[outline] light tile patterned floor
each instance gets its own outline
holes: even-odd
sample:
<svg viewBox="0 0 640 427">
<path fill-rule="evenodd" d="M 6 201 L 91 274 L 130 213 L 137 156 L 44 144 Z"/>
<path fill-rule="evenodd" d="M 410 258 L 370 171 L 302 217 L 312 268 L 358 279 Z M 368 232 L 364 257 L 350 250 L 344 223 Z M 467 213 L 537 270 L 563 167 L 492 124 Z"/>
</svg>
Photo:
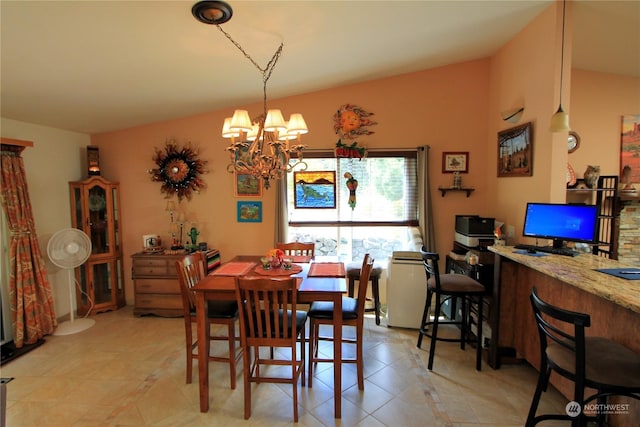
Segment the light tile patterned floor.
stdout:
<svg viewBox="0 0 640 427">
<path fill-rule="evenodd" d="M 16 377 L 8 384 L 6 425 L 12 427 L 67 426 L 276 426 L 293 424 L 290 385 L 259 384 L 253 386 L 252 418 L 243 420 L 243 398 L 242 371 L 238 371 L 238 388 L 230 391 L 227 365 L 211 362 L 210 412 L 199 413 L 197 375 L 197 363 L 194 363 L 194 383 L 185 385 L 184 328 L 181 318 L 134 317 L 130 306 L 120 310 L 95 316 L 96 324 L 88 330 L 74 335 L 46 337 L 46 344 L 1 367 L 1 377 Z M 365 392 L 358 391 L 354 364 L 343 367 L 343 415 L 341 421 L 333 418 L 332 364 L 318 364 L 312 388 L 299 387 L 300 426 L 523 426 L 537 377 L 536 371 L 526 364 L 506 365 L 495 371 L 484 363 L 481 372 L 474 371 L 474 349 L 461 350 L 455 343 L 438 343 L 433 372 L 426 371 L 429 340 L 423 341 L 423 349 L 415 348 L 417 331 L 376 326 L 373 317 L 366 320 Z M 563 411 L 566 399 L 551 389 L 543 399 L 540 410 Z M 330 352 L 330 346 L 321 351 Z"/>
</svg>

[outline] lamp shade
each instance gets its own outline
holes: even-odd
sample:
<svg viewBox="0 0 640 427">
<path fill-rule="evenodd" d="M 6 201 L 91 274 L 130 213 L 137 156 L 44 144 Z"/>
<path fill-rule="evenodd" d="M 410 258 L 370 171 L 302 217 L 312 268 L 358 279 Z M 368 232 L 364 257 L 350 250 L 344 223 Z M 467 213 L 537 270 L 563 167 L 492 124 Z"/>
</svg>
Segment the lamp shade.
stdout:
<svg viewBox="0 0 640 427">
<path fill-rule="evenodd" d="M 562 110 L 562 105 L 560 105 L 557 112 L 552 116 L 550 123 L 550 132 L 557 132 L 568 131 L 570 130 L 569 123 L 569 117 L 567 113 Z"/>
<path fill-rule="evenodd" d="M 225 118 L 222 131 L 222 137 L 225 138 L 234 138 L 239 137 L 240 133 L 239 131 L 230 129 L 231 123 L 232 118 L 228 117 L 230 118 Z"/>
<path fill-rule="evenodd" d="M 231 131 L 249 132 L 252 128 L 252 124 L 247 110 L 235 110 L 229 127 Z"/>
<path fill-rule="evenodd" d="M 308 133 L 308 129 L 305 121 L 302 114 L 298 113 L 293 113 L 290 117 L 287 128 L 287 135 L 293 135 L 304 134 Z"/>
<path fill-rule="evenodd" d="M 268 110 L 264 125 L 264 130 L 270 132 L 278 131 L 282 131 L 286 130 L 286 125 L 284 119 L 280 110 L 278 109 L 271 109 Z"/>
<path fill-rule="evenodd" d="M 255 124 L 253 126 L 252 124 L 252 129 L 248 132 L 247 136 L 247 140 L 251 141 L 255 141 L 258 136 L 259 129 L 259 125 Z"/>
</svg>

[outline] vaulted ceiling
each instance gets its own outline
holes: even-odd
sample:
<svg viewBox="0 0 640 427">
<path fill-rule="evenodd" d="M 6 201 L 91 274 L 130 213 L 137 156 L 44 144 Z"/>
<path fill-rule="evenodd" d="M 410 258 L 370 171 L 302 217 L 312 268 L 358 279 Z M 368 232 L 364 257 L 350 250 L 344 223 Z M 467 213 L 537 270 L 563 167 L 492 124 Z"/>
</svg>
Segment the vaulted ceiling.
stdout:
<svg viewBox="0 0 640 427">
<path fill-rule="evenodd" d="M 262 97 L 262 75 L 217 28 L 195 21 L 190 10 L 195 1 L 4 1 L 0 2 L 1 24 L 1 117 L 86 133 L 108 131 L 261 101 Z M 387 1 L 230 1 L 234 17 L 222 27 L 264 68 L 281 42 L 285 43 L 282 55 L 269 81 L 268 96 L 274 98 L 298 94 L 491 56 L 554 0 L 483 1 Z M 581 0 L 574 3 L 573 67 L 640 77 L 640 1 L 589 1 Z"/>
</svg>

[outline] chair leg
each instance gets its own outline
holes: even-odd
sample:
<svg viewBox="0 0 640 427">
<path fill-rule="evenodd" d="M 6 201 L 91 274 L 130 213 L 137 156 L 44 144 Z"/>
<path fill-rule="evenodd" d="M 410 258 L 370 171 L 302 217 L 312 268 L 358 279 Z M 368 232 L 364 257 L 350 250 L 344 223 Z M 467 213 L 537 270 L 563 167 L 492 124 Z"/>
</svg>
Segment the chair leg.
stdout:
<svg viewBox="0 0 640 427">
<path fill-rule="evenodd" d="M 357 374 L 358 386 L 359 390 L 364 390 L 364 386 L 363 357 L 363 325 L 362 323 L 356 327 L 356 362 Z"/>
<path fill-rule="evenodd" d="M 304 329 L 301 333 L 300 340 L 300 359 L 302 363 L 300 375 L 301 375 L 301 384 L 304 388 L 306 382 L 305 378 L 306 368 L 305 366 L 306 362 L 306 353 L 305 349 L 306 345 L 305 333 Z"/>
<path fill-rule="evenodd" d="M 316 322 L 312 319 L 310 319 L 309 336 L 309 344 L 308 367 L 307 366 L 308 374 L 308 387 L 311 388 L 313 379 L 313 367 L 314 363 L 313 360 L 315 356 L 316 349 L 317 343 L 316 339 L 317 335 L 316 326 Z"/>
<path fill-rule="evenodd" d="M 375 319 L 376 325 L 380 325 L 380 309 L 379 286 L 379 281 L 377 277 L 372 279 L 372 293 L 374 301 Z"/>
<path fill-rule="evenodd" d="M 432 370 L 436 344 L 440 313 L 441 305 L 441 297 L 438 293 L 436 296 L 436 301 L 434 317 L 433 326 L 431 334 L 430 352 L 429 356 L 428 365 L 428 370 Z"/>
<path fill-rule="evenodd" d="M 478 307 L 477 336 L 476 361 L 476 370 L 481 372 L 482 350 L 483 352 L 482 339 L 482 333 L 483 311 L 483 300 L 482 296 L 479 296 Z"/>
<path fill-rule="evenodd" d="M 193 355 L 194 344 L 193 340 L 191 324 L 191 320 L 189 319 L 188 323 L 185 323 L 185 330 L 186 360 L 186 384 L 190 384 L 192 383 Z"/>
<path fill-rule="evenodd" d="M 228 336 L 229 354 L 230 376 L 230 388 L 235 391 L 236 385 L 236 366 L 235 329 L 235 321 L 231 321 L 228 325 Z"/>
<path fill-rule="evenodd" d="M 423 337 L 426 332 L 428 316 L 431 304 L 432 296 L 432 292 L 428 290 L 427 295 L 420 326 L 417 344 L 417 348 L 421 348 L 422 341 Z"/>
<path fill-rule="evenodd" d="M 251 353 L 251 348 L 247 346 L 248 347 L 244 347 L 243 362 L 244 399 L 244 419 L 249 419 L 251 415 L 251 385 L 249 379 L 250 374 L 251 376 L 251 362 L 252 358 Z"/>
<path fill-rule="evenodd" d="M 461 300 L 462 305 L 461 306 L 461 325 L 460 332 L 461 330 L 460 341 L 460 347 L 463 351 L 465 348 L 466 338 L 471 325 L 470 321 L 470 317 L 469 302 L 467 301 L 467 297 L 462 297 Z M 453 314 L 454 319 L 456 314 Z"/>
<path fill-rule="evenodd" d="M 546 387 L 551 371 L 547 364 L 545 360 L 541 361 L 540 371 L 536 388 L 531 404 L 525 426 L 528 427 L 533 427 L 535 424 L 534 419 L 543 390 L 546 390 Z"/>
</svg>

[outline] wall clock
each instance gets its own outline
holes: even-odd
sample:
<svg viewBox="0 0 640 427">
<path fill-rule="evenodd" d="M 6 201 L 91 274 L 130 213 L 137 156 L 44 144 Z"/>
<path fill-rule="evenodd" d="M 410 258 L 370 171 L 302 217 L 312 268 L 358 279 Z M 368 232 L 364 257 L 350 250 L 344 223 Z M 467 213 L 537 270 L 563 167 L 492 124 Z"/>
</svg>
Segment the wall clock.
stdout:
<svg viewBox="0 0 640 427">
<path fill-rule="evenodd" d="M 205 168 L 207 162 L 197 158 L 197 151 L 188 144 L 180 149 L 175 141 L 171 140 L 166 142 L 164 151 L 156 148 L 153 159 L 158 167 L 148 171 L 152 176 L 152 180 L 161 183 L 161 192 L 165 193 L 169 198 L 175 194 L 180 201 L 183 198 L 191 199 L 193 193 L 199 193 L 201 189 L 206 188 L 206 183 L 201 179 L 201 175 L 208 172 Z"/>
<path fill-rule="evenodd" d="M 579 148 L 580 141 L 580 137 L 579 136 L 576 132 L 570 131 L 568 134 L 568 153 L 571 153 L 575 151 Z"/>
</svg>

